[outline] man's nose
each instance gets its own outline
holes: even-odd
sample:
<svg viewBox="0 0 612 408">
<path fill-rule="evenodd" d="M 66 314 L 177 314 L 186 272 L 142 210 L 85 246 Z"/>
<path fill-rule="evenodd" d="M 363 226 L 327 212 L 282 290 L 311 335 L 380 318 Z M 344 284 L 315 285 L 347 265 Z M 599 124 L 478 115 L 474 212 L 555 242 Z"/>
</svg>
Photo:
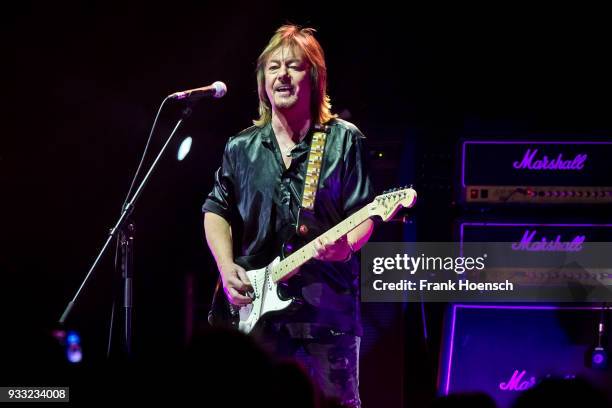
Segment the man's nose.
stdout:
<svg viewBox="0 0 612 408">
<path fill-rule="evenodd" d="M 279 73 L 279 77 L 283 79 L 287 79 L 290 78 L 288 66 L 282 66 Z"/>
</svg>

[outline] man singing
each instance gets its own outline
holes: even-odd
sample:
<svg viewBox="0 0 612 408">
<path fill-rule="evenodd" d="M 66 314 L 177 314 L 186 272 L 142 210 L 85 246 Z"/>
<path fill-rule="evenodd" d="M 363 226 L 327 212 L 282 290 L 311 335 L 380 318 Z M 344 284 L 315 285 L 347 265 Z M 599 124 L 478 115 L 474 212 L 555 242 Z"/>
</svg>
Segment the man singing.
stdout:
<svg viewBox="0 0 612 408">
<path fill-rule="evenodd" d="M 236 257 L 253 257 L 270 261 L 280 254 L 279 239 L 284 231 L 297 224 L 313 132 L 324 130 L 327 136 L 313 212 L 317 230 L 326 231 L 372 201 L 374 194 L 368 171 L 365 138 L 355 126 L 333 115 L 327 90 L 327 71 L 323 51 L 312 29 L 286 25 L 279 28 L 258 58 L 256 71 L 259 99 L 259 117 L 252 126 L 230 138 L 226 145 L 221 166 L 215 174 L 214 186 L 203 206 L 205 231 L 208 244 L 216 262 L 227 298 L 233 305 L 245 305 L 251 302 L 248 292 L 252 289 L 244 268 L 235 263 Z M 326 396 L 338 399 L 346 407 L 359 407 L 358 374 L 359 345 L 362 332 L 359 314 L 359 265 L 353 254 L 367 242 L 373 230 L 373 221 L 367 220 L 336 242 L 315 241 L 315 259 L 302 266 L 297 274 L 286 282 L 288 291 L 302 300 L 300 308 L 295 311 L 259 321 L 256 335 L 265 347 L 282 356 L 295 356 L 299 353 L 312 378 Z"/>
</svg>

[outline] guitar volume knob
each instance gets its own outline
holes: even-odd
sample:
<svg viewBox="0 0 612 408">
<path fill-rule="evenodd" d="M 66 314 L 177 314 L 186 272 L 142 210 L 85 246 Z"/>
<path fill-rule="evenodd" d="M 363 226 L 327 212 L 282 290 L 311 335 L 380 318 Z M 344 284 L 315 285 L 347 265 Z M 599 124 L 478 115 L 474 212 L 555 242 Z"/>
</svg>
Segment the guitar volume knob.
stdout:
<svg viewBox="0 0 612 408">
<path fill-rule="evenodd" d="M 300 225 L 299 230 L 300 235 L 305 236 L 307 234 L 308 234 L 309 229 L 308 228 L 305 224 L 301 224 L 303 225 Z"/>
</svg>

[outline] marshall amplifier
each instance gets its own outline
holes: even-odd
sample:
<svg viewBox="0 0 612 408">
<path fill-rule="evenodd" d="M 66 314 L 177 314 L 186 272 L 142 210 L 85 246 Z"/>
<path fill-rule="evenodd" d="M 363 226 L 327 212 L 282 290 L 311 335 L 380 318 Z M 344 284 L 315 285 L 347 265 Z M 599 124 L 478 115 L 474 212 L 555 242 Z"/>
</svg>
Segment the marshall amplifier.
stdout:
<svg viewBox="0 0 612 408">
<path fill-rule="evenodd" d="M 584 284 L 612 288 L 612 270 L 610 266 L 611 256 L 593 255 L 593 243 L 612 243 L 612 223 L 600 222 L 578 222 L 528 221 L 516 219 L 476 220 L 465 218 L 456 221 L 454 235 L 463 250 L 467 243 L 497 243 L 496 263 L 490 265 L 490 271 L 495 271 L 497 278 L 507 275 L 516 283 L 533 284 L 539 285 L 543 283 L 550 284 L 557 282 L 569 288 L 567 279 L 571 276 L 564 273 L 575 273 L 575 279 Z M 610 300 L 609 289 L 604 297 L 592 296 L 591 300 Z M 565 299 L 564 295 L 559 295 L 558 300 Z M 572 298 L 577 301 L 582 298 Z"/>
<path fill-rule="evenodd" d="M 460 201 L 469 204 L 606 204 L 612 203 L 612 141 L 501 141 L 468 140 L 461 142 L 460 178 Z"/>
<path fill-rule="evenodd" d="M 571 245 L 575 246 L 591 242 L 612 242 L 612 223 L 531 222 L 512 220 L 478 222 L 465 220 L 457 221 L 457 237 L 459 242 L 510 242 L 517 251 L 533 251 L 539 248 L 546 249 L 556 246 Z"/>
<path fill-rule="evenodd" d="M 603 324 L 608 332 L 612 313 L 611 308 L 601 305 L 561 306 L 553 305 L 497 305 L 451 304 L 447 310 L 438 379 L 438 391 L 440 395 L 469 392 L 485 392 L 495 400 L 499 408 L 509 408 L 520 393 L 548 377 L 563 378 L 583 377 L 612 397 L 612 373 L 609 366 L 602 365 L 597 356 L 598 350 L 610 352 L 610 335 L 598 339 L 599 325 Z"/>
</svg>

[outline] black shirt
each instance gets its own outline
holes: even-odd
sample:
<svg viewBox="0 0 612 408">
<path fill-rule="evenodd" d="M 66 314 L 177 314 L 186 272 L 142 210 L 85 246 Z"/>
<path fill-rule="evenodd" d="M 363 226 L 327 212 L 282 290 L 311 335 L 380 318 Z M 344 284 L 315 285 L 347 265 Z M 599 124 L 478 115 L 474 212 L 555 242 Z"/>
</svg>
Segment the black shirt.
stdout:
<svg viewBox="0 0 612 408">
<path fill-rule="evenodd" d="M 286 168 L 270 123 L 263 127 L 251 127 L 230 138 L 225 148 L 222 165 L 215 174 L 214 186 L 203 206 L 203 211 L 216 213 L 231 223 L 235 255 L 256 257 L 271 262 L 280 252 L 278 236 L 281 230 L 295 223 L 300 208 L 312 131 L 292 150 L 292 163 Z M 355 125 L 336 118 L 328 123 L 328 133 L 314 210 L 317 227 L 322 231 L 329 229 L 372 201 L 374 194 L 368 171 L 365 138 Z M 286 317 L 289 322 L 309 323 L 304 325 L 293 325 L 291 330 L 296 336 L 309 337 L 314 326 L 330 327 L 337 331 L 361 335 L 359 316 L 359 264 L 354 256 L 350 262 L 324 262 L 313 260 L 302 266 L 299 273 L 289 280 L 289 286 L 298 291 L 305 301 L 299 313 Z"/>
</svg>

